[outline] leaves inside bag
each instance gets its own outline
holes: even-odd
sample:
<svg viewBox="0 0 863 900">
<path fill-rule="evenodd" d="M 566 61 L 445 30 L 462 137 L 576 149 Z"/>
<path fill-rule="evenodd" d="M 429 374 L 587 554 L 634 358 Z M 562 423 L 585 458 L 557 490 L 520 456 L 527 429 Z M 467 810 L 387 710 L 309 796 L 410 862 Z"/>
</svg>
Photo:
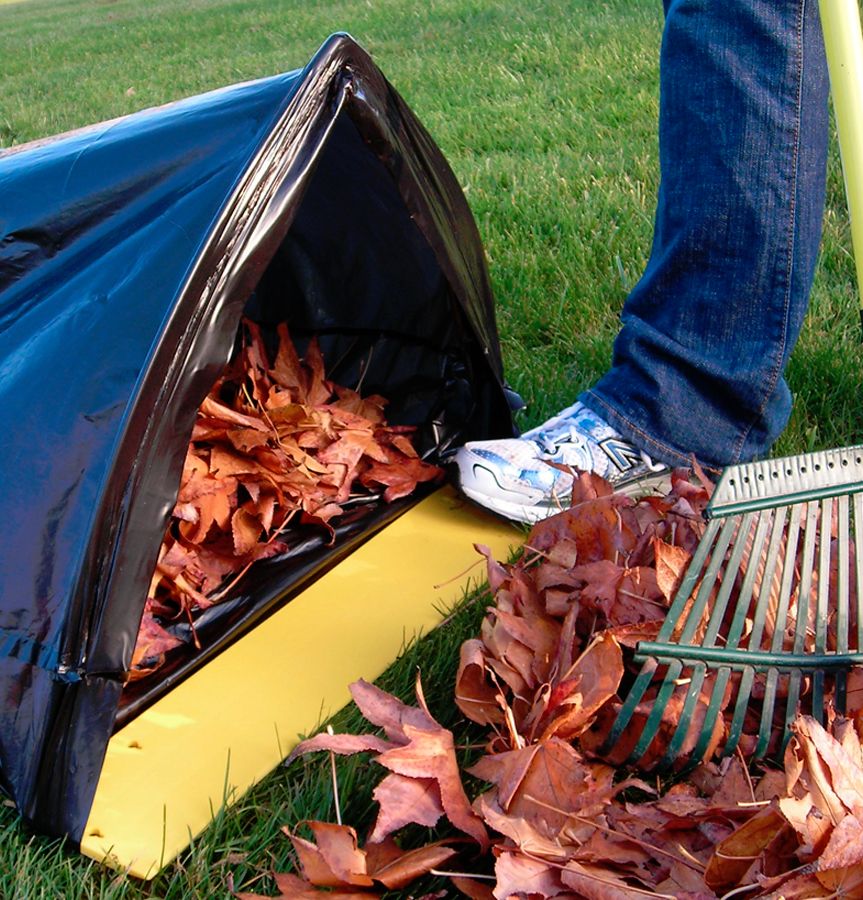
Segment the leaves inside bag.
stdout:
<svg viewBox="0 0 863 900">
<path fill-rule="evenodd" d="M 392 501 L 410 494 L 420 482 L 439 480 L 443 470 L 420 459 L 412 442 L 413 427 L 387 425 L 384 415 L 385 399 L 378 395 L 363 397 L 353 389 L 334 384 L 326 378 L 323 358 L 315 338 L 301 360 L 284 323 L 278 326 L 278 347 L 272 360 L 258 324 L 244 318 L 240 330 L 240 348 L 200 406 L 185 461 L 176 505 L 164 537 L 151 583 L 132 661 L 132 680 L 149 674 L 162 664 L 166 652 L 183 642 L 164 627 L 170 622 L 186 618 L 194 630 L 194 614 L 228 597 L 237 582 L 256 561 L 287 552 L 298 529 L 309 526 L 327 529 L 334 538 L 333 525 L 348 506 L 359 502 Z"/>
</svg>

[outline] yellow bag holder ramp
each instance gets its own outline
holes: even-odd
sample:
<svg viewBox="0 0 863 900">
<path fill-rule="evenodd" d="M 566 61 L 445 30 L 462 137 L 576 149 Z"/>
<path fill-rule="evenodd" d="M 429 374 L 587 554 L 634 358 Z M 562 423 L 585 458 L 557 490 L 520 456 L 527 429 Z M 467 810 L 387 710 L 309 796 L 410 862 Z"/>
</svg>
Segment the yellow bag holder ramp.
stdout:
<svg viewBox="0 0 863 900">
<path fill-rule="evenodd" d="M 348 684 L 359 678 L 376 679 L 412 639 L 435 628 L 468 587 L 484 581 L 484 569 L 468 568 L 480 559 L 472 544 L 485 543 L 501 559 L 520 541 L 514 527 L 477 509 L 447 487 L 432 493 L 376 534 L 284 606 L 112 735 L 81 845 L 84 855 L 143 879 L 152 878 L 210 824 L 214 816 L 274 769 L 300 738 L 349 702 Z"/>
</svg>

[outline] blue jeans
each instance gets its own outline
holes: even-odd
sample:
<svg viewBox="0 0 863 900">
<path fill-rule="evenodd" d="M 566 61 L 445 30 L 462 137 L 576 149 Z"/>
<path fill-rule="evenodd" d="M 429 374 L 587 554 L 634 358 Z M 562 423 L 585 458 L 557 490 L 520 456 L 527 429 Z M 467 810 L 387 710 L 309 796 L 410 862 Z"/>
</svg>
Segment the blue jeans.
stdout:
<svg viewBox="0 0 863 900">
<path fill-rule="evenodd" d="M 660 184 L 652 250 L 646 270 L 626 301 L 610 371 L 579 399 L 655 458 L 673 464 L 686 464 L 692 456 L 711 469 L 764 455 L 787 424 L 792 400 L 783 372 L 804 318 L 819 245 L 824 200 L 828 119 L 828 81 L 816 0 L 665 0 L 666 19 L 660 61 Z"/>
</svg>

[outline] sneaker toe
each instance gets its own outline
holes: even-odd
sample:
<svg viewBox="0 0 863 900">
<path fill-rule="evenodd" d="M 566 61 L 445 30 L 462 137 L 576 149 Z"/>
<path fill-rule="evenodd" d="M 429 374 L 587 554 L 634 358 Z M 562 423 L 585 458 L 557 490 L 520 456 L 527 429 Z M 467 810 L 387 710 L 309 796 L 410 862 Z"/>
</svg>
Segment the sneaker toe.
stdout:
<svg viewBox="0 0 863 900">
<path fill-rule="evenodd" d="M 548 465 L 538 457 L 533 445 L 522 440 L 513 439 L 488 442 L 473 442 L 460 448 L 455 458 L 462 487 L 479 494 L 494 497 L 514 495 L 529 502 L 538 502 L 554 491 L 566 490 L 566 482 L 571 484 L 571 477 Z"/>
</svg>

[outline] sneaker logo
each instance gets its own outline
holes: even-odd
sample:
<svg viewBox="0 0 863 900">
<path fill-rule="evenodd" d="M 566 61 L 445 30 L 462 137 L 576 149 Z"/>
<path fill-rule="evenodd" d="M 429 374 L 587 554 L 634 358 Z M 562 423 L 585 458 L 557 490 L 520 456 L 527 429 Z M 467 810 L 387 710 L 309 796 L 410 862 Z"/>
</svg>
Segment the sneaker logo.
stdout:
<svg viewBox="0 0 863 900">
<path fill-rule="evenodd" d="M 632 469 L 643 462 L 640 451 L 625 441 L 615 438 L 608 438 L 598 442 L 600 447 L 621 473 Z"/>
</svg>

